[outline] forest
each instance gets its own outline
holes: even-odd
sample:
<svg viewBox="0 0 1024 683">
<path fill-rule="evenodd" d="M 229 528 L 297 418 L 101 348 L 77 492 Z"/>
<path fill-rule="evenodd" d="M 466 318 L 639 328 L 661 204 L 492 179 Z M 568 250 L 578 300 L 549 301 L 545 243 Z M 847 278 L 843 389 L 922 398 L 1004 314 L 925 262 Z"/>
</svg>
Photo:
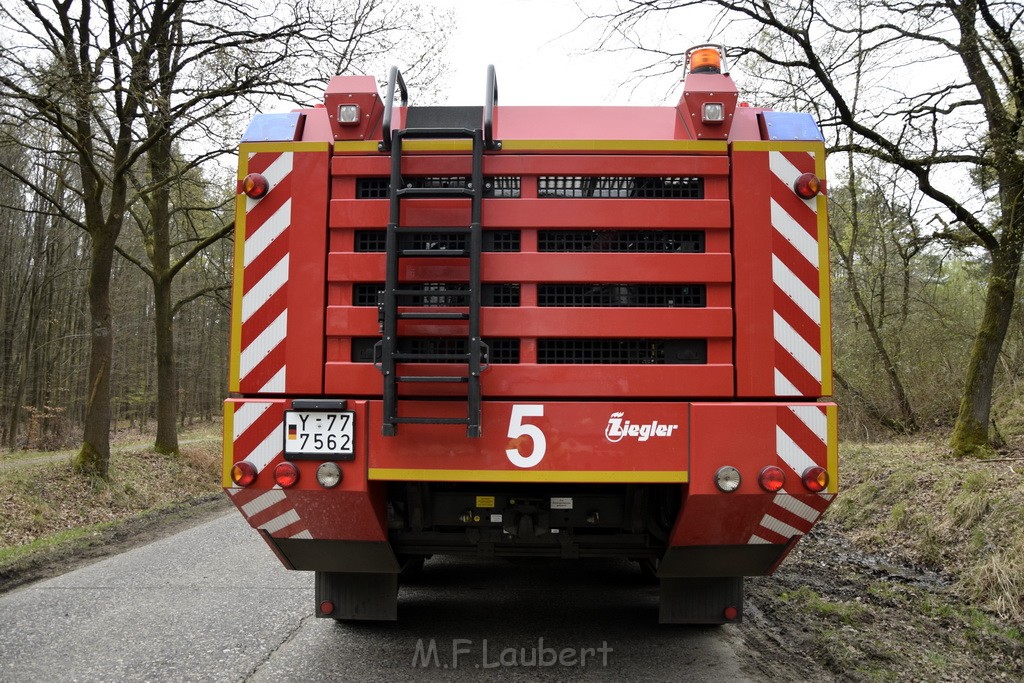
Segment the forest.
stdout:
<svg viewBox="0 0 1024 683">
<path fill-rule="evenodd" d="M 0 49 L 0 442 L 7 449 L 80 448 L 78 470 L 103 475 L 112 430 L 139 429 L 154 434 L 158 451 L 176 452 L 178 426 L 217 417 L 226 391 L 235 146 L 250 114 L 280 98 L 312 103 L 331 73 L 386 73 L 385 64 L 396 61 L 420 92 L 440 82 L 445 29 L 454 19 L 423 5 L 354 0 L 332 4 L 285 0 L 255 10 L 213 0 L 122 0 L 116 2 L 20 0 L 0 8 L 12 37 Z M 822 125 L 831 156 L 829 185 L 835 372 L 844 439 L 871 441 L 924 431 L 944 434 L 957 455 L 984 455 L 1024 429 L 1024 305 L 1018 292 L 1024 235 L 1024 113 L 1023 8 L 1015 3 L 750 2 L 716 0 L 737 79 L 752 103 L 812 112 Z M 608 3 L 589 12 L 604 36 L 593 49 L 647 50 L 653 70 L 682 72 L 680 45 L 671 50 L 651 40 L 650 23 L 691 8 L 690 0 Z"/>
</svg>

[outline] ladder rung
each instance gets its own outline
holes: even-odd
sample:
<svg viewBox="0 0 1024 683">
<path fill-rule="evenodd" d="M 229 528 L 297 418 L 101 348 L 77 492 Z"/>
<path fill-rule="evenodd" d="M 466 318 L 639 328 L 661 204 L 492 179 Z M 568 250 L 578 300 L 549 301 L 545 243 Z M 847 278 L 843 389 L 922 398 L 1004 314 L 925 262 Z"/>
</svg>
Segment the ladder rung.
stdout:
<svg viewBox="0 0 1024 683">
<path fill-rule="evenodd" d="M 468 382 L 468 377 L 458 376 L 397 376 L 395 380 L 399 382 L 418 383 L 464 383 Z"/>
<path fill-rule="evenodd" d="M 457 197 L 472 197 L 475 193 L 473 189 L 464 187 L 442 188 L 433 188 L 411 187 L 409 188 L 400 188 L 395 194 L 401 197 L 434 197 L 438 198 Z"/>
<path fill-rule="evenodd" d="M 398 289 L 394 291 L 396 296 L 419 296 L 426 297 L 430 296 L 437 297 L 447 296 L 451 297 L 456 296 L 468 296 L 471 290 L 467 289 L 444 289 L 424 290 L 414 289 L 416 290 Z"/>
<path fill-rule="evenodd" d="M 428 139 L 432 138 L 437 139 L 448 139 L 471 138 L 475 136 L 476 130 L 465 128 L 409 128 L 398 131 L 401 137 Z"/>
<path fill-rule="evenodd" d="M 396 417 L 390 420 L 394 424 L 469 424 L 469 418 L 434 417 Z"/>
<path fill-rule="evenodd" d="M 464 312 L 399 312 L 396 319 L 415 320 L 465 320 L 469 319 L 469 314 Z"/>
<path fill-rule="evenodd" d="M 464 257 L 468 255 L 467 250 L 463 249 L 402 249 L 399 254 L 408 257 Z"/>
<path fill-rule="evenodd" d="M 472 227 L 443 227 L 427 226 L 423 227 L 417 226 L 413 227 L 403 226 L 395 226 L 396 234 L 403 234 L 431 233 L 452 234 L 470 234 L 472 231 Z"/>
<path fill-rule="evenodd" d="M 469 354 L 446 354 L 442 353 L 428 354 L 395 353 L 391 356 L 396 360 L 410 362 L 441 361 L 464 362 L 469 358 Z"/>
</svg>

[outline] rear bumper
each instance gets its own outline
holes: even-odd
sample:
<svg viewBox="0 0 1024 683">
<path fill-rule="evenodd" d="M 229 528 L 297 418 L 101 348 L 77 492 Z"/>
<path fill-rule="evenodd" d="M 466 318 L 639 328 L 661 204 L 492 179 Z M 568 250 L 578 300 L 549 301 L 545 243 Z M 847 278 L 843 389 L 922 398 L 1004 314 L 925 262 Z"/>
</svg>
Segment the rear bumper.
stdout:
<svg viewBox="0 0 1024 683">
<path fill-rule="evenodd" d="M 389 545 L 388 487 L 400 482 L 420 482 L 443 487 L 454 481 L 473 488 L 482 501 L 508 494 L 511 486 L 542 493 L 554 512 L 558 487 L 642 485 L 678 486 L 682 502 L 665 546 L 661 574 L 670 577 L 768 574 L 793 544 L 815 524 L 837 490 L 836 407 L 825 403 L 606 402 L 539 401 L 535 403 L 484 402 L 483 438 L 467 439 L 460 427 L 445 425 L 402 425 L 396 437 L 380 436 L 381 404 L 375 401 L 348 401 L 356 416 L 356 452 L 353 460 L 338 463 L 344 474 L 340 487 L 321 489 L 314 474 L 321 461 L 297 460 L 301 478 L 293 489 L 275 487 L 272 469 L 283 460 L 283 416 L 292 400 L 276 399 L 229 399 L 225 404 L 224 489 L 251 525 L 260 531 L 288 567 L 329 571 L 357 571 L 362 557 L 375 572 L 394 565 Z M 800 479 L 803 469 L 811 464 L 826 467 L 831 477 L 827 492 L 807 492 Z M 786 472 L 786 485 L 777 494 L 762 491 L 756 477 L 765 465 L 777 465 Z M 243 459 L 253 463 L 259 472 L 256 482 L 245 489 L 231 485 L 230 466 Z M 742 478 L 738 491 L 723 494 L 714 486 L 714 473 L 725 464 L 738 468 Z M 457 412 L 459 403 L 402 404 L 403 414 Z M 468 517 L 484 531 L 494 510 L 483 506 Z M 565 534 L 559 545 L 571 556 L 574 552 Z M 474 550 L 449 540 L 442 546 Z M 495 553 L 493 544 L 482 552 Z"/>
</svg>

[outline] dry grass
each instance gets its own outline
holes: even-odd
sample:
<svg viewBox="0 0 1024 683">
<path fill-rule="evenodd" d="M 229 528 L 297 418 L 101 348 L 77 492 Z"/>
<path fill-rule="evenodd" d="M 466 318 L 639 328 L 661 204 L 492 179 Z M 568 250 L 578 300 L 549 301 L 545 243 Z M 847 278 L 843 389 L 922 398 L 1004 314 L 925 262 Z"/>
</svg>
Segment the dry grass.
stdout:
<svg viewBox="0 0 1024 683">
<path fill-rule="evenodd" d="M 0 570 L 4 563 L 4 557 L 24 554 L 14 550 L 32 544 L 47 545 L 47 539 L 58 538 L 74 530 L 112 524 L 219 490 L 220 444 L 216 438 L 186 434 L 182 441 L 191 441 L 177 457 L 160 455 L 145 449 L 116 450 L 111 456 L 109 480 L 85 478 L 74 474 L 68 462 L 31 463 L 5 470 L 0 482 L 0 506 L 5 512 L 0 518 Z"/>
</svg>

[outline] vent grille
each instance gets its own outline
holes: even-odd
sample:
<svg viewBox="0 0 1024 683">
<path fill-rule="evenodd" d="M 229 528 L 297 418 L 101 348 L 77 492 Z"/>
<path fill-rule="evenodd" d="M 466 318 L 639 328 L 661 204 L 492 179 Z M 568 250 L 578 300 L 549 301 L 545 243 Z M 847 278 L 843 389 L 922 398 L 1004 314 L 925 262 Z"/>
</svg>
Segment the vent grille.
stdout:
<svg viewBox="0 0 1024 683">
<path fill-rule="evenodd" d="M 707 342 L 703 339 L 538 339 L 538 364 L 705 364 L 707 356 Z"/>
<path fill-rule="evenodd" d="M 673 230 L 539 230 L 538 235 L 538 252 L 603 252 L 626 253 L 703 253 L 705 249 L 705 233 L 701 231 Z"/>
<path fill-rule="evenodd" d="M 398 296 L 398 306 L 451 307 L 468 307 L 468 291 L 453 294 L 451 290 L 466 290 L 466 283 L 409 283 L 400 285 L 402 290 L 414 290 L 426 292 L 445 290 L 445 294 L 407 295 Z M 481 286 L 481 306 L 516 307 L 520 305 L 520 285 L 516 283 L 488 283 Z M 377 294 L 384 289 L 384 283 L 354 283 L 353 288 L 353 306 L 378 306 Z"/>
<path fill-rule="evenodd" d="M 436 338 L 400 338 L 398 344 L 398 353 L 421 354 L 467 354 L 467 340 L 463 338 Z M 520 340 L 513 338 L 483 338 L 484 343 L 489 346 L 489 356 L 486 360 L 493 364 L 516 364 L 520 362 Z M 359 363 L 373 363 L 373 347 L 381 340 L 376 337 L 352 338 L 352 361 Z M 434 363 L 444 362 L 451 363 L 451 361 L 423 361 Z"/>
<path fill-rule="evenodd" d="M 519 198 L 521 191 L 521 178 L 513 176 L 485 177 L 484 196 L 490 198 Z M 430 188 L 434 189 L 449 188 L 465 188 L 470 182 L 470 178 L 466 176 L 430 176 L 412 177 L 404 176 L 403 180 L 407 188 Z M 387 199 L 390 182 L 390 177 L 365 177 L 356 179 L 356 199 Z"/>
<path fill-rule="evenodd" d="M 437 230 L 406 233 L 399 236 L 400 248 L 424 250 L 430 249 L 447 250 L 463 250 L 467 248 L 468 235 Z M 519 252 L 521 247 L 520 230 L 484 230 L 482 234 L 482 246 L 484 252 Z M 386 252 L 386 230 L 356 230 L 355 235 L 355 253 Z"/>
<path fill-rule="evenodd" d="M 645 284 L 637 285 L 615 284 L 538 284 L 538 306 L 559 307 L 706 307 L 705 295 L 706 289 L 705 285 L 691 285 L 675 284 L 661 285 Z"/>
<path fill-rule="evenodd" d="M 704 195 L 703 178 L 671 176 L 654 177 L 644 176 L 540 176 L 538 180 L 538 198 L 621 198 L 644 199 L 702 199 Z"/>
</svg>

